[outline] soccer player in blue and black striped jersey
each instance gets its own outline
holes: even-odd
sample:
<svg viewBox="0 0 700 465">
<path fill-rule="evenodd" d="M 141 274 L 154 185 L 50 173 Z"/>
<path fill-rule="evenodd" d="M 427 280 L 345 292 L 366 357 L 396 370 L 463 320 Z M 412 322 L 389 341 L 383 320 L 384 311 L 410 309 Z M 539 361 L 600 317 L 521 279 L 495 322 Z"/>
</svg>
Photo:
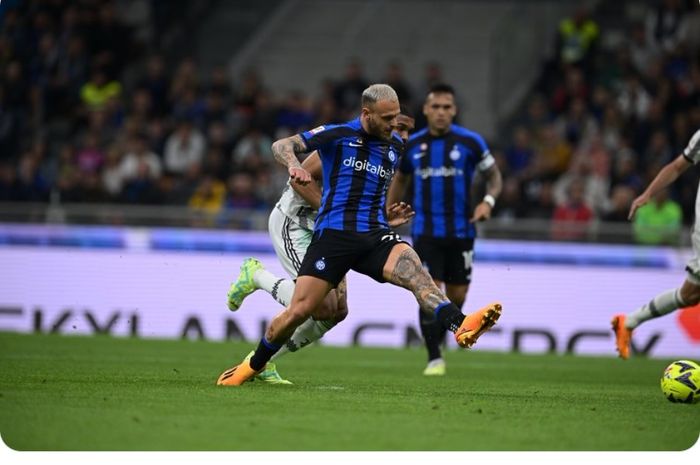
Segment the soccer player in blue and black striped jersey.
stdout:
<svg viewBox="0 0 700 465">
<path fill-rule="evenodd" d="M 240 385 L 260 372 L 271 358 L 351 269 L 371 277 L 379 282 L 389 282 L 412 291 L 424 312 L 435 317 L 441 326 L 452 331 L 460 347 L 471 347 L 483 333 L 492 327 L 501 314 L 501 304 L 494 303 L 466 316 L 446 297 L 423 268 L 417 253 L 388 226 L 386 211 L 386 194 L 403 149 L 403 140 L 393 131 L 401 110 L 395 90 L 385 84 L 374 84 L 362 93 L 362 108 L 360 117 L 345 124 L 322 126 L 307 132 L 276 141 L 272 147 L 276 159 L 287 167 L 291 179 L 303 185 L 312 181 L 310 174 L 301 166 L 297 155 L 317 150 L 321 159 L 323 172 L 323 194 L 312 240 L 303 259 L 290 305 L 272 320 L 253 355 L 220 375 L 217 385 Z"/>
<path fill-rule="evenodd" d="M 483 138 L 478 134 L 453 123 L 457 110 L 452 86 L 437 83 L 429 91 L 423 109 L 427 122 L 427 127 L 413 134 L 409 139 L 397 173 L 390 188 L 387 202 L 401 201 L 409 184 L 413 184 L 413 207 L 416 213 L 412 229 L 413 245 L 423 264 L 439 288 L 444 286 L 446 295 L 458 308 L 462 307 L 470 284 L 474 241 L 476 234 L 474 222 L 488 219 L 501 189 L 501 175 Z M 445 329 L 429 314 L 419 311 L 420 328 L 428 351 L 428 365 L 424 371 L 424 375 L 444 375 L 445 363 L 441 356 L 440 345 L 445 335 Z M 473 176 L 478 169 L 485 175 L 487 192 L 471 216 L 470 197 Z"/>
</svg>

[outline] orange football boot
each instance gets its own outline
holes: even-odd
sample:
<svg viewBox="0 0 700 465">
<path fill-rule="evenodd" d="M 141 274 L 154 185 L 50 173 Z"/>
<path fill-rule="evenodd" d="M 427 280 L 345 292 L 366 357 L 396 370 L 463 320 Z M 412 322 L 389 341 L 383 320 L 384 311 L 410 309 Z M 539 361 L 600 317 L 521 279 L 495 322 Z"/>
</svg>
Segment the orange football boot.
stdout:
<svg viewBox="0 0 700 465">
<path fill-rule="evenodd" d="M 460 346 L 464 348 L 471 348 L 477 341 L 480 336 L 494 326 L 502 313 L 502 305 L 497 302 L 488 305 L 479 310 L 467 315 L 455 335 L 455 339 Z"/>
<path fill-rule="evenodd" d="M 614 316 L 611 321 L 613 332 L 614 330 L 616 341 L 616 347 L 620 358 L 624 359 L 628 359 L 630 354 L 630 349 L 632 330 L 626 328 L 625 324 L 626 318 L 624 314 L 619 314 Z"/>
<path fill-rule="evenodd" d="M 239 386 L 248 380 L 252 380 L 254 376 L 263 370 L 255 371 L 250 365 L 249 360 L 244 360 L 243 362 L 223 372 L 219 377 L 217 381 L 217 385 L 224 386 Z"/>
</svg>

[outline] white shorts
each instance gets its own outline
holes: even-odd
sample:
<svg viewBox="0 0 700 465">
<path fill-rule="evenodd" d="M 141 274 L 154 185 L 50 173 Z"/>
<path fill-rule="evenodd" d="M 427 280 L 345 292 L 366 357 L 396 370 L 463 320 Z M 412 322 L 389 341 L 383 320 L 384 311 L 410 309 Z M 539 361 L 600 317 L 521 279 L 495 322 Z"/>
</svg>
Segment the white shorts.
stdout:
<svg viewBox="0 0 700 465">
<path fill-rule="evenodd" d="M 303 228 L 293 221 L 279 209 L 274 207 L 269 217 L 268 228 L 273 245 L 280 262 L 289 275 L 293 278 L 297 277 L 299 269 L 312 239 L 313 231 Z"/>
</svg>

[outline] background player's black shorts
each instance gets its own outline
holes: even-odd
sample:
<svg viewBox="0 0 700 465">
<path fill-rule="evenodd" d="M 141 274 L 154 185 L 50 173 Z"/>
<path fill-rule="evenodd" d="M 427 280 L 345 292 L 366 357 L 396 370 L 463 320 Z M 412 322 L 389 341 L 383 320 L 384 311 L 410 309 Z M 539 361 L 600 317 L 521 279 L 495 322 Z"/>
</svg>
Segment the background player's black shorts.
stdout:
<svg viewBox="0 0 700 465">
<path fill-rule="evenodd" d="M 316 277 L 324 280 L 336 287 L 348 271 L 352 269 L 368 276 L 379 282 L 386 282 L 383 278 L 383 268 L 392 249 L 396 245 L 403 242 L 398 234 L 389 229 L 385 229 L 366 232 L 357 232 L 326 229 L 315 232 L 302 262 L 298 276 L 307 275 Z"/>
<path fill-rule="evenodd" d="M 468 284 L 471 280 L 474 239 L 462 238 L 438 238 L 426 236 L 418 236 L 414 241 L 414 249 L 419 256 L 423 264 L 434 279 L 450 284 Z"/>
</svg>

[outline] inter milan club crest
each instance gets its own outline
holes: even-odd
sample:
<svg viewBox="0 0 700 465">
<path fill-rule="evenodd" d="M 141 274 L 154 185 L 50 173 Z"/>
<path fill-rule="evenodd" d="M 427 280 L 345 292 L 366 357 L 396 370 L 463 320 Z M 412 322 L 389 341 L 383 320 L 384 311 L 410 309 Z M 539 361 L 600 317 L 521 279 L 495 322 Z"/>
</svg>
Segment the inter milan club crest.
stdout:
<svg viewBox="0 0 700 465">
<path fill-rule="evenodd" d="M 388 153 L 389 158 L 391 162 L 394 162 L 396 160 L 396 156 L 393 150 L 394 149 L 390 149 Z"/>
<path fill-rule="evenodd" d="M 323 258 L 318 260 L 315 263 L 315 267 L 318 271 L 322 271 L 325 269 L 326 265 L 324 260 Z"/>
<path fill-rule="evenodd" d="M 450 155 L 451 160 L 456 161 L 460 158 L 461 154 L 456 145 L 452 148 L 452 149 L 449 155 Z"/>
</svg>

